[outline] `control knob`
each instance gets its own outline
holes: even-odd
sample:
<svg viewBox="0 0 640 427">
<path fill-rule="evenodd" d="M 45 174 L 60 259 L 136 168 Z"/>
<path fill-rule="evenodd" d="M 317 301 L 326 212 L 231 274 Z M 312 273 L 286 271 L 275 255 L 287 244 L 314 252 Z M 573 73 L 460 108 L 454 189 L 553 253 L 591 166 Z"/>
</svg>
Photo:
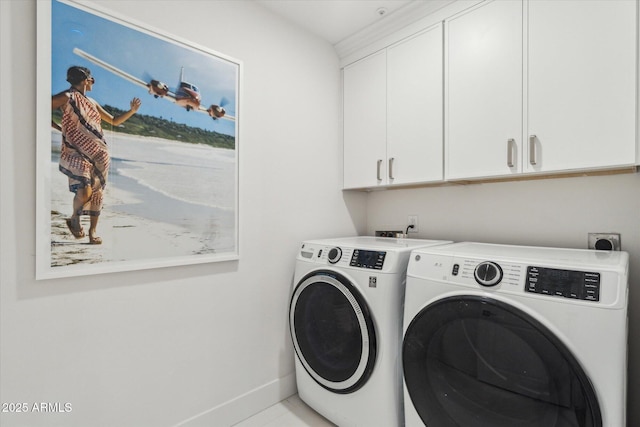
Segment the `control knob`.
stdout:
<svg viewBox="0 0 640 427">
<path fill-rule="evenodd" d="M 503 274 L 501 267 L 495 262 L 485 261 L 477 265 L 475 269 L 474 274 L 475 279 L 480 285 L 488 287 L 495 286 L 501 281 Z"/>
<path fill-rule="evenodd" d="M 331 248 L 328 254 L 328 259 L 329 263 L 334 264 L 338 262 L 341 258 L 342 254 L 342 250 L 338 247 Z"/>
</svg>

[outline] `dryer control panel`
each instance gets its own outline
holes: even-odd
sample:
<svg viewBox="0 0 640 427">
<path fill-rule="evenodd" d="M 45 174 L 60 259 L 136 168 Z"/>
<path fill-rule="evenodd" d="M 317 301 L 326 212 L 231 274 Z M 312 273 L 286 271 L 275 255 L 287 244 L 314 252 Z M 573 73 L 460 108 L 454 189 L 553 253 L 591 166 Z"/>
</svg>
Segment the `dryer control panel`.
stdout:
<svg viewBox="0 0 640 427">
<path fill-rule="evenodd" d="M 525 290 L 528 292 L 591 301 L 600 301 L 600 273 L 557 269 L 533 266 L 528 266 L 525 285 Z"/>
<path fill-rule="evenodd" d="M 509 262 L 484 261 L 471 259 L 456 259 L 452 264 L 449 277 L 445 279 L 466 284 L 479 284 L 485 289 L 500 288 L 500 291 L 506 291 L 512 293 L 526 292 L 527 293 L 593 302 L 601 302 L 603 297 L 601 284 L 603 280 L 601 272 L 574 270 L 553 268 Z M 443 262 L 439 261 L 433 265 L 443 265 Z"/>
</svg>

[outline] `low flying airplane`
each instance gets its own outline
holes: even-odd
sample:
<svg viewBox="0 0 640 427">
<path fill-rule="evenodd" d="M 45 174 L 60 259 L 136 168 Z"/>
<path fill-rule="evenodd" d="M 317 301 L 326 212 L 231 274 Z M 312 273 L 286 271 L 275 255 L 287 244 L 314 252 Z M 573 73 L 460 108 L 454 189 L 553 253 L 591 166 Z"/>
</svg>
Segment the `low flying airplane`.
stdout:
<svg viewBox="0 0 640 427">
<path fill-rule="evenodd" d="M 181 68 L 180 83 L 177 89 L 173 93 L 169 88 L 167 84 L 155 79 L 149 79 L 148 83 L 143 80 L 123 71 L 116 67 L 78 48 L 74 48 L 73 52 L 77 55 L 133 83 L 146 89 L 156 98 L 161 98 L 166 99 L 184 108 L 188 111 L 195 111 L 206 113 L 215 120 L 223 119 L 235 121 L 235 117 L 227 115 L 224 106 L 227 102 L 226 98 L 222 98 L 220 105 L 211 104 L 209 108 L 204 108 L 201 104 L 201 96 L 198 88 L 194 85 L 184 80 L 184 67 Z"/>
</svg>

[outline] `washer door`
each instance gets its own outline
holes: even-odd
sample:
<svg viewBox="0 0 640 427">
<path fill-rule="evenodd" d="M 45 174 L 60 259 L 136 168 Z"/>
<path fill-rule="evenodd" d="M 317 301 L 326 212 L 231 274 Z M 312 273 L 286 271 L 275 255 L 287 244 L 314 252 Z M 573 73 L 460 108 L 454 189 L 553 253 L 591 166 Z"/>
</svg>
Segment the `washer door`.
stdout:
<svg viewBox="0 0 640 427">
<path fill-rule="evenodd" d="M 290 306 L 290 329 L 295 350 L 298 358 L 311 377 L 324 388 L 336 393 L 350 393 L 362 387 L 370 377 L 376 357 L 376 337 L 369 308 L 360 294 L 349 280 L 335 272 L 320 269 L 304 277 L 298 284 L 293 293 Z"/>
<path fill-rule="evenodd" d="M 542 324 L 521 310 L 502 302 L 478 296 L 461 296 L 442 299 L 424 308 L 413 320 L 406 331 L 403 346 L 403 364 L 405 384 L 414 407 L 427 427 L 602 427 L 601 413 L 593 387 L 576 359 L 562 342 Z"/>
</svg>

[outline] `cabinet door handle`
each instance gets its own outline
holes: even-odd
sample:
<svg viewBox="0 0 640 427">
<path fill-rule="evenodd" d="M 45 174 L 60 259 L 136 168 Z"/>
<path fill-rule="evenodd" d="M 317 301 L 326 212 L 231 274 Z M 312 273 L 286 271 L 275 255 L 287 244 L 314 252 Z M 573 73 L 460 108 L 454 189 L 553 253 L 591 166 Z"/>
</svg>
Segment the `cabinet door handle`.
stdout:
<svg viewBox="0 0 640 427">
<path fill-rule="evenodd" d="M 535 143 L 537 138 L 536 135 L 530 135 L 529 138 L 529 161 L 531 165 L 535 165 L 537 164 L 536 153 L 536 147 Z"/>
<path fill-rule="evenodd" d="M 381 168 L 383 160 L 381 159 L 380 158 L 377 162 L 377 180 L 380 181 L 382 180 L 381 173 Z"/>
<path fill-rule="evenodd" d="M 508 167 L 512 168 L 515 164 L 514 157 L 515 149 L 514 151 L 515 145 L 515 139 L 511 138 L 507 140 L 507 163 Z"/>
<path fill-rule="evenodd" d="M 388 166 L 389 170 L 388 174 L 390 179 L 395 179 L 393 171 L 393 166 L 395 158 L 394 159 L 393 157 L 389 159 L 389 164 Z"/>
</svg>

